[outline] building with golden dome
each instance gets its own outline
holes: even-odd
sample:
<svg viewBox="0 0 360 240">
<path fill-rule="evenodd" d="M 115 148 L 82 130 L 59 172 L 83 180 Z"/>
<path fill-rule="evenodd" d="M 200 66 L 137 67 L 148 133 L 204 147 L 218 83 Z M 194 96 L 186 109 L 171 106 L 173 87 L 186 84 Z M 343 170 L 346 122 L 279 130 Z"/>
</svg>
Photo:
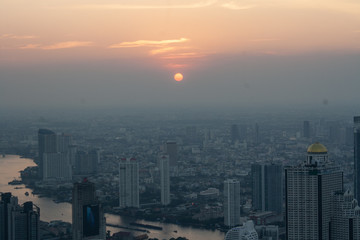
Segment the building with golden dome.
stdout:
<svg viewBox="0 0 360 240">
<path fill-rule="evenodd" d="M 285 168 L 286 222 L 286 239 L 291 240 L 297 240 L 310 239 L 315 240 L 330 239 L 330 224 L 332 213 L 331 203 L 334 192 L 343 191 L 343 172 L 331 162 L 328 160 L 328 151 L 326 147 L 319 143 L 314 143 L 308 147 L 306 160 L 302 164 Z"/>
</svg>

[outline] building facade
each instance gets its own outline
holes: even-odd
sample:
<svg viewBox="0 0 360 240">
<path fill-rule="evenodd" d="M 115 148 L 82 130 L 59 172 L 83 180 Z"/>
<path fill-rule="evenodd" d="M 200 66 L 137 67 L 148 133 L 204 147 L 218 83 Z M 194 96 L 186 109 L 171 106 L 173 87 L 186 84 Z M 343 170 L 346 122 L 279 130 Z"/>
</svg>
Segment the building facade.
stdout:
<svg viewBox="0 0 360 240">
<path fill-rule="evenodd" d="M 315 240 L 330 239 L 330 224 L 332 213 L 332 204 L 333 194 L 338 191 L 343 191 L 343 173 L 328 160 L 327 149 L 321 143 L 314 143 L 307 150 L 307 158 L 305 162 L 297 166 L 289 167 L 285 167 L 286 215 L 286 238 L 289 240 Z"/>
<path fill-rule="evenodd" d="M 272 211 L 281 214 L 283 209 L 283 166 L 279 164 L 254 164 L 251 166 L 252 180 L 252 188 L 253 192 L 252 197 L 253 209 L 257 210 L 266 211 Z"/>
<path fill-rule="evenodd" d="M 128 159 L 122 158 L 119 164 L 119 207 L 121 208 L 130 207 L 134 207 L 139 208 L 139 167 L 137 162 L 135 158 Z"/>
<path fill-rule="evenodd" d="M 235 226 L 240 225 L 240 210 L 241 212 L 240 206 L 241 208 L 240 201 L 240 182 L 237 180 L 233 179 L 229 179 L 224 181 L 224 224 L 227 226 L 231 227 Z"/>
<path fill-rule="evenodd" d="M 161 201 L 162 205 L 166 205 L 170 204 L 171 201 L 170 196 L 170 181 L 169 156 L 167 155 L 163 155 L 161 156 L 160 157 L 159 163 L 160 167 L 160 176 L 161 196 Z"/>
<path fill-rule="evenodd" d="M 0 240 L 40 240 L 40 233 L 39 229 L 40 223 L 40 209 L 31 202 L 26 202 L 22 205 L 19 205 L 17 197 L 12 196 L 11 193 L 1 193 L 0 210 Z"/>
<path fill-rule="evenodd" d="M 254 225 L 252 221 L 247 221 L 241 226 L 236 227 L 231 229 L 226 233 L 225 240 L 259 240 L 258 235 L 255 229 L 254 230 Z"/>
<path fill-rule="evenodd" d="M 83 182 L 74 184 L 72 196 L 72 222 L 73 240 L 92 239 L 105 239 L 106 233 L 106 225 L 103 209 L 101 204 L 96 196 L 95 191 L 95 184 L 87 181 L 85 178 Z"/>
</svg>

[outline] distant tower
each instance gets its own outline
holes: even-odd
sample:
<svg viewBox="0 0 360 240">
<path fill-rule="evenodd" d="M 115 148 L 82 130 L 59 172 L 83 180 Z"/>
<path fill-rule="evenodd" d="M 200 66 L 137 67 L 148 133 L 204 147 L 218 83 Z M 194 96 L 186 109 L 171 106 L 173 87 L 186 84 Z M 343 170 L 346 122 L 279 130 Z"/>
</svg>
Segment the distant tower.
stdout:
<svg viewBox="0 0 360 240">
<path fill-rule="evenodd" d="M 121 208 L 130 207 L 134 207 L 139 208 L 139 183 L 138 164 L 135 158 L 128 159 L 122 158 L 119 164 L 119 207 Z"/>
<path fill-rule="evenodd" d="M 239 137 L 239 133 L 238 126 L 235 124 L 234 123 L 231 127 L 230 133 L 231 135 L 231 142 L 234 143 L 240 139 Z"/>
<path fill-rule="evenodd" d="M 231 227 L 236 226 L 240 224 L 240 182 L 236 180 L 232 179 L 229 179 L 224 181 L 224 224 L 227 226 Z"/>
<path fill-rule="evenodd" d="M 43 176 L 43 154 L 46 153 L 55 153 L 58 151 L 57 144 L 57 138 L 56 134 L 52 131 L 47 129 L 39 129 L 38 132 L 38 146 L 39 164 L 38 175 L 41 179 Z"/>
<path fill-rule="evenodd" d="M 43 156 L 43 180 L 48 180 L 52 179 L 62 181 L 71 181 L 72 179 L 72 169 L 69 157 L 69 154 L 64 152 L 58 152 L 56 153 L 44 153 Z"/>
<path fill-rule="evenodd" d="M 167 154 L 168 155 L 169 155 L 170 166 L 172 167 L 177 166 L 178 158 L 178 150 L 177 143 L 174 141 L 167 141 L 165 146 L 165 150 Z"/>
<path fill-rule="evenodd" d="M 39 225 L 40 227 L 40 209 L 31 202 L 25 202 L 21 207 L 18 203 L 17 197 L 11 196 L 11 193 L 1 193 L 0 210 L 0 239 L 6 240 L 11 239 L 18 240 L 16 239 L 27 240 L 39 240 L 40 238 Z"/>
<path fill-rule="evenodd" d="M 310 122 L 308 121 L 304 121 L 303 124 L 303 137 L 306 138 L 310 138 Z"/>
<path fill-rule="evenodd" d="M 105 227 L 105 220 L 103 211 L 101 203 L 98 200 L 95 193 L 95 184 L 87 181 L 85 178 L 84 181 L 80 183 L 75 183 L 74 186 L 72 196 L 72 222 L 73 240 L 94 239 L 105 239 L 106 230 Z"/>
<path fill-rule="evenodd" d="M 307 159 L 303 164 L 296 166 L 285 168 L 286 214 L 286 239 L 293 240 L 314 239 L 312 240 L 330 239 L 329 233 L 330 231 L 330 223 L 332 211 L 332 206 L 331 201 L 335 192 L 343 190 L 343 173 L 335 166 L 329 162 L 326 147 L 319 143 L 314 143 L 307 150 Z"/>
<path fill-rule="evenodd" d="M 167 205 L 170 204 L 170 183 L 169 164 L 169 157 L 166 155 L 162 155 L 160 158 L 159 162 L 160 168 L 160 172 L 161 192 L 161 202 L 163 205 Z"/>
<path fill-rule="evenodd" d="M 56 179 L 54 180 L 68 181 L 72 179 L 71 154 L 71 149 L 72 139 L 71 135 L 64 134 L 58 135 L 51 131 L 46 129 L 39 129 L 38 134 L 39 156 L 39 175 L 43 180 Z"/>
<path fill-rule="evenodd" d="M 268 211 L 272 211 L 281 214 L 283 207 L 283 169 L 282 165 L 278 164 L 253 164 L 251 167 L 252 179 L 252 183 L 253 197 L 252 200 L 254 210 Z"/>
<path fill-rule="evenodd" d="M 254 223 L 250 220 L 243 224 L 243 226 L 239 226 L 231 229 L 226 233 L 225 240 L 258 240 L 258 235 L 255 229 L 254 228 Z"/>
<path fill-rule="evenodd" d="M 355 199 L 360 199 L 360 116 L 355 116 L 354 119 L 354 169 L 354 191 Z"/>
</svg>

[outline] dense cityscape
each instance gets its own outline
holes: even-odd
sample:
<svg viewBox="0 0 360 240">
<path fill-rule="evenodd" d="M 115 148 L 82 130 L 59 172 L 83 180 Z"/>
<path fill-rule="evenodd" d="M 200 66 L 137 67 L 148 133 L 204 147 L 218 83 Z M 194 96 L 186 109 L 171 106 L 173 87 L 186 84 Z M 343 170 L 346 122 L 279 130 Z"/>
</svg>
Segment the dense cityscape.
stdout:
<svg viewBox="0 0 360 240">
<path fill-rule="evenodd" d="M 359 193 L 357 180 L 358 138 L 359 118 L 341 110 L 337 115 L 327 110 L 320 112 L 310 110 L 306 112 L 286 111 L 274 113 L 270 112 L 245 111 L 241 113 L 224 113 L 215 115 L 204 111 L 199 113 L 125 114 L 107 114 L 64 117 L 60 120 L 51 116 L 7 117 L 0 121 L 0 152 L 7 165 L 20 160 L 28 161 L 22 170 L 11 177 L 9 182 L 1 182 L 1 186 L 6 185 L 11 188 L 1 188 L 0 217 L 0 239 L 220 239 L 262 239 L 266 240 L 285 239 L 360 239 L 360 209 L 356 200 Z M 57 206 L 65 206 L 70 210 L 62 212 L 61 219 L 49 217 L 51 209 L 44 210 L 40 199 L 49 199 Z M 23 189 L 30 189 L 18 196 L 11 192 Z M 169 233 L 166 226 L 175 226 Z"/>
</svg>

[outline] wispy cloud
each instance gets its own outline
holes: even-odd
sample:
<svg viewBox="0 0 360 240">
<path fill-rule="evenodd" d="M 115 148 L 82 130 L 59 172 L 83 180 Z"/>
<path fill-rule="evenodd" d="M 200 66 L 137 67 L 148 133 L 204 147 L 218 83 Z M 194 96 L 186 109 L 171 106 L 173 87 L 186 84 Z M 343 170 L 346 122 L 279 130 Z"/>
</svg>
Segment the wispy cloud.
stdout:
<svg viewBox="0 0 360 240">
<path fill-rule="evenodd" d="M 1 36 L 0 34 L 0 39 L 32 39 L 37 38 L 37 36 L 29 35 L 22 35 L 6 34 L 2 34 Z"/>
<path fill-rule="evenodd" d="M 105 10 L 107 9 L 111 10 L 122 9 L 191 9 L 207 7 L 213 5 L 218 1 L 214 0 L 208 0 L 206 1 L 201 1 L 196 3 L 182 4 L 178 4 L 156 5 L 157 4 L 149 5 L 137 5 L 115 4 L 90 4 L 78 5 L 74 5 L 70 8 L 79 9 L 101 9 Z"/>
<path fill-rule="evenodd" d="M 201 58 L 206 56 L 207 55 L 203 53 L 193 52 L 185 52 L 181 53 L 177 53 L 168 55 L 162 57 L 162 59 L 182 59 L 197 58 Z"/>
<path fill-rule="evenodd" d="M 40 48 L 41 45 L 39 44 L 28 44 L 19 48 L 22 49 L 36 49 Z"/>
<path fill-rule="evenodd" d="M 131 42 L 124 42 L 116 44 L 110 45 L 109 48 L 130 48 L 139 47 L 154 46 L 169 45 L 167 44 L 181 43 L 189 41 L 189 39 L 185 38 L 179 38 L 181 39 L 167 40 L 161 40 L 157 41 L 149 40 L 139 40 Z"/>
<path fill-rule="evenodd" d="M 241 5 L 237 3 L 232 1 L 233 2 L 228 2 L 221 5 L 224 8 L 232 10 L 244 10 L 251 9 L 257 7 L 257 5 Z"/>
<path fill-rule="evenodd" d="M 49 45 L 32 44 L 28 44 L 24 46 L 20 47 L 20 49 L 33 49 L 52 50 L 63 49 L 81 47 L 85 47 L 92 46 L 93 44 L 93 42 L 85 41 L 66 41 L 64 42 L 60 42 Z"/>
<path fill-rule="evenodd" d="M 166 48 L 162 48 L 151 50 L 150 53 L 151 55 L 155 55 L 162 54 L 172 51 L 176 50 L 175 49 L 174 47 L 164 47 Z"/>
</svg>

